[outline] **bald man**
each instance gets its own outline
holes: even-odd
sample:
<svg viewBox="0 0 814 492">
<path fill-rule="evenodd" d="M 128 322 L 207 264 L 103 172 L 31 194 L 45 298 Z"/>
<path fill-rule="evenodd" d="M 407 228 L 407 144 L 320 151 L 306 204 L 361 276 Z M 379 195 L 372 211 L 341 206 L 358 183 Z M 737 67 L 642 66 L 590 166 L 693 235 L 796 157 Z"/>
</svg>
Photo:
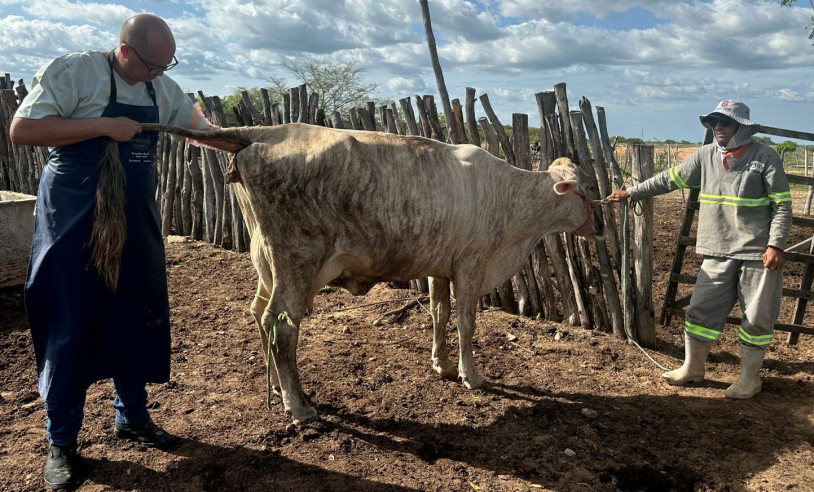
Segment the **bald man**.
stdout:
<svg viewBox="0 0 814 492">
<path fill-rule="evenodd" d="M 45 64 L 34 76 L 31 91 L 15 113 L 9 133 L 14 144 L 51 147 L 48 161 L 40 179 L 30 265 L 25 286 L 25 298 L 36 359 L 40 391 L 47 415 L 46 433 L 50 446 L 44 470 L 45 483 L 53 489 L 69 488 L 77 483 L 77 442 L 88 385 L 112 377 L 116 391 L 114 432 L 117 437 L 137 441 L 147 446 L 166 448 L 177 440 L 154 423 L 148 413 L 146 383 L 163 383 L 169 380 L 170 360 L 169 314 L 164 251 L 155 194 L 156 178 L 155 151 L 158 134 L 141 131 L 140 123 L 155 122 L 198 129 L 216 128 L 205 119 L 199 108 L 165 73 L 177 65 L 175 40 L 167 22 L 153 15 L 141 14 L 126 20 L 121 29 L 119 46 L 109 52 L 87 51 L 64 55 Z M 127 232 L 116 291 L 108 288 L 91 261 L 90 239 L 100 159 L 107 141 L 120 141 L 120 158 L 126 174 L 125 209 Z"/>
</svg>

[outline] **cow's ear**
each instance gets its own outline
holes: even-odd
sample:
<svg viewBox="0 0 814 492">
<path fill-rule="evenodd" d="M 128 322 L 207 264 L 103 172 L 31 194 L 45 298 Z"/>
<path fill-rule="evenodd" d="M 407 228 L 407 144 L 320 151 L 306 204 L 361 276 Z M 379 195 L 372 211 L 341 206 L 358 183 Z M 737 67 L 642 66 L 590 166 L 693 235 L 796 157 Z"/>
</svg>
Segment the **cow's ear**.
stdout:
<svg viewBox="0 0 814 492">
<path fill-rule="evenodd" d="M 564 180 L 556 182 L 553 186 L 554 191 L 559 195 L 564 195 L 576 191 L 578 185 L 577 181 L 573 180 Z"/>
</svg>

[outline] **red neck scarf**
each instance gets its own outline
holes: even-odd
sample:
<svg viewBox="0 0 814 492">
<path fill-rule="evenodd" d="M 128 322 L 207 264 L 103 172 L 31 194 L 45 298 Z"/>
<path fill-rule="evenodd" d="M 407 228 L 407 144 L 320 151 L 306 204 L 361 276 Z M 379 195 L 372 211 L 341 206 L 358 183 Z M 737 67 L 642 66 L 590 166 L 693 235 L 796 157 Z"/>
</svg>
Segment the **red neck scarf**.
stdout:
<svg viewBox="0 0 814 492">
<path fill-rule="evenodd" d="M 733 149 L 727 149 L 721 148 L 722 156 L 722 161 L 724 169 L 728 171 L 735 160 L 739 158 L 743 155 L 747 148 L 749 144 L 745 144 L 741 146 Z"/>
</svg>

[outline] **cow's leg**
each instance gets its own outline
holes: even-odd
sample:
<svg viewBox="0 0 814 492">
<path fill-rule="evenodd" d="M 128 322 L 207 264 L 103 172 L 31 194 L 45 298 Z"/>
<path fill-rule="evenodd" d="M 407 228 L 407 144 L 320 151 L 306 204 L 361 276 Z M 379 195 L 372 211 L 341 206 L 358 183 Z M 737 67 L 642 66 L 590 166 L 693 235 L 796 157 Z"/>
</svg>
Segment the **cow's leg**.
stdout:
<svg viewBox="0 0 814 492">
<path fill-rule="evenodd" d="M 446 328 L 450 315 L 450 282 L 446 279 L 429 277 L 430 309 L 433 322 L 433 342 L 431 356 L 432 367 L 442 378 L 456 380 L 458 373 L 453 363 L 449 360 L 446 336 Z"/>
<path fill-rule="evenodd" d="M 295 424 L 309 422 L 317 419 L 317 412 L 307 401 L 301 386 L 301 382 L 296 364 L 296 352 L 297 348 L 300 322 L 304 315 L 310 285 L 300 289 L 294 288 L 290 292 L 296 294 L 292 297 L 298 300 L 294 301 L 282 293 L 277 282 L 272 292 L 271 299 L 262 317 L 262 326 L 271 340 L 270 350 L 278 373 L 282 399 L 285 411 L 290 413 Z M 291 285 L 296 285 L 293 281 Z"/>
<path fill-rule="evenodd" d="M 459 342 L 459 360 L 458 371 L 464 385 L 469 389 L 479 388 L 484 384 L 485 380 L 477 371 L 475 367 L 472 344 L 475 326 L 475 317 L 477 306 L 477 298 L 471 286 L 476 284 L 469 282 L 456 282 L 456 294 Z"/>
<path fill-rule="evenodd" d="M 269 302 L 270 294 L 264 285 L 262 281 L 258 281 L 257 291 L 251 305 L 251 311 L 257 323 L 263 354 L 267 369 L 267 383 L 271 392 L 281 397 L 279 377 L 273 359 L 269 357 L 269 337 L 262 325 L 262 317 Z"/>
</svg>

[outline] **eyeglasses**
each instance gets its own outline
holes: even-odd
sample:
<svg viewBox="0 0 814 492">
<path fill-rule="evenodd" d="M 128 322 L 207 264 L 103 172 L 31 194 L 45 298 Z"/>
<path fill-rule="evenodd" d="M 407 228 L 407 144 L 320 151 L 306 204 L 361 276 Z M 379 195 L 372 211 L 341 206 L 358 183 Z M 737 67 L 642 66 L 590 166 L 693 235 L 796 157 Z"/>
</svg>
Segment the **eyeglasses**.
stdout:
<svg viewBox="0 0 814 492">
<path fill-rule="evenodd" d="M 719 123 L 723 127 L 729 127 L 733 122 L 733 120 L 727 117 L 722 116 L 712 115 L 705 119 L 706 123 L 708 124 L 710 128 L 715 128 Z"/>
<path fill-rule="evenodd" d="M 124 43 L 138 58 L 144 65 L 148 70 L 148 75 L 154 75 L 170 70 L 175 67 L 179 62 L 173 54 L 173 62 L 169 64 L 159 67 L 151 67 L 139 54 L 130 44 Z"/>
</svg>

